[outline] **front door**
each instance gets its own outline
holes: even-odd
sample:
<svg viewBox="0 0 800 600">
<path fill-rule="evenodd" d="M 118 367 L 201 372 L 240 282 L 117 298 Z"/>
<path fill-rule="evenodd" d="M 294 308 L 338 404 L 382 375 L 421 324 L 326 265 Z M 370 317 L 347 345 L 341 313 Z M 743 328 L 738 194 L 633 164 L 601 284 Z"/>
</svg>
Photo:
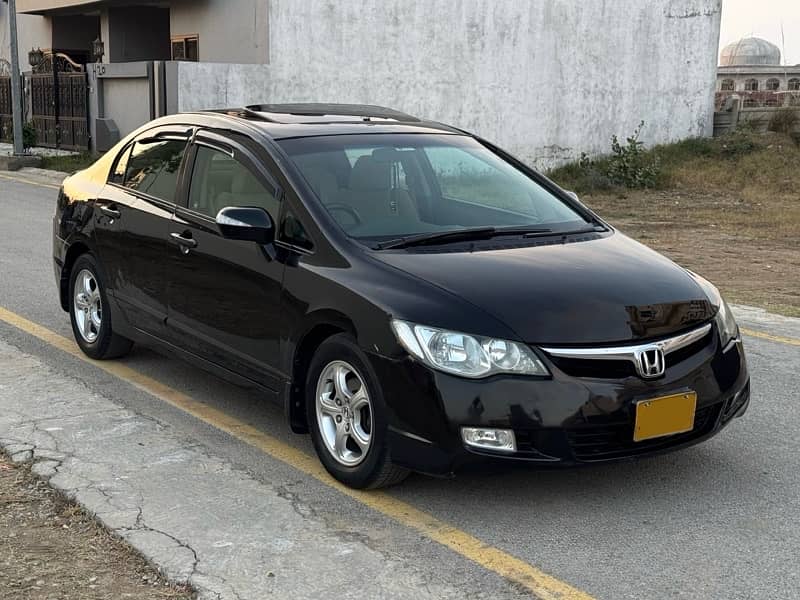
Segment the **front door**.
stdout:
<svg viewBox="0 0 800 600">
<path fill-rule="evenodd" d="M 175 207 L 175 196 L 190 132 L 163 128 L 145 132 L 124 148 L 118 156 L 107 183 L 96 200 L 94 210 L 96 246 L 105 274 L 108 293 L 129 325 L 141 331 L 161 337 L 165 326 L 166 306 L 165 259 L 168 253 L 169 226 Z"/>
<path fill-rule="evenodd" d="M 258 243 L 224 239 L 214 219 L 221 208 L 232 206 L 261 207 L 269 213 L 274 223 L 278 223 L 280 208 L 280 189 L 258 155 L 258 149 L 242 136 L 232 134 L 225 136 L 200 132 L 191 148 L 189 159 L 193 165 L 188 181 L 185 202 L 178 206 L 170 226 L 171 246 L 167 263 L 168 297 L 167 330 L 174 343 L 215 364 L 277 391 L 284 376 L 279 372 L 280 316 L 279 312 L 284 266 Z"/>
</svg>

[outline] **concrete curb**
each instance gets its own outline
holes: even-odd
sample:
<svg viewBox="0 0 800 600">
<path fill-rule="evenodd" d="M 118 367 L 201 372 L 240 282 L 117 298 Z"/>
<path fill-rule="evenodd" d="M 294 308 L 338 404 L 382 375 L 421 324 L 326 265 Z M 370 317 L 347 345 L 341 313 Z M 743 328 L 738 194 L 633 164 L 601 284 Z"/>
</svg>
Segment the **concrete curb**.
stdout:
<svg viewBox="0 0 800 600">
<path fill-rule="evenodd" d="M 733 304 L 731 308 L 740 326 L 757 330 L 774 335 L 800 339 L 800 318 L 789 317 L 768 312 L 766 309 L 747 305 L 743 305 Z"/>
<path fill-rule="evenodd" d="M 21 181 L 35 185 L 60 186 L 64 179 L 71 175 L 65 172 L 31 167 L 25 167 L 4 176 L 9 179 Z"/>
<path fill-rule="evenodd" d="M 0 154 L 0 171 L 10 171 L 14 172 L 27 167 L 38 167 L 42 162 L 41 156 L 33 155 L 6 155 Z"/>
</svg>

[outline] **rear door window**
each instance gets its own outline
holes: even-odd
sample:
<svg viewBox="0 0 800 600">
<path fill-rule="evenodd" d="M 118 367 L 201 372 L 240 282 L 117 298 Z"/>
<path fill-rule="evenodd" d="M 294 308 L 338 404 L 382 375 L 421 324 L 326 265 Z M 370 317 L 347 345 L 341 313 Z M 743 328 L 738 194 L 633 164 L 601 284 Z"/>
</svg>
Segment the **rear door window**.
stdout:
<svg viewBox="0 0 800 600">
<path fill-rule="evenodd" d="M 186 140 L 145 138 L 141 141 L 136 141 L 127 162 L 125 173 L 124 186 L 130 189 L 147 194 L 168 202 L 174 203 L 181 165 L 187 144 Z"/>
</svg>

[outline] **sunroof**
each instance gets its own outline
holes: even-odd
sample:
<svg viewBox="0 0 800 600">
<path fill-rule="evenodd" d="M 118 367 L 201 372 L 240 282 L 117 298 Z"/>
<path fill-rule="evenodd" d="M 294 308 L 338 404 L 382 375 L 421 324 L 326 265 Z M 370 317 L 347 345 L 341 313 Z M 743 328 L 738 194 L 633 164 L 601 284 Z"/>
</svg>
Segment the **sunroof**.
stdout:
<svg viewBox="0 0 800 600">
<path fill-rule="evenodd" d="M 419 122 L 420 119 L 399 111 L 385 107 L 369 105 L 308 103 L 299 103 L 295 104 L 273 104 L 251 105 L 246 107 L 247 110 L 260 113 L 268 113 L 267 119 L 288 122 L 315 122 L 328 121 L 376 120 L 412 122 Z"/>
</svg>

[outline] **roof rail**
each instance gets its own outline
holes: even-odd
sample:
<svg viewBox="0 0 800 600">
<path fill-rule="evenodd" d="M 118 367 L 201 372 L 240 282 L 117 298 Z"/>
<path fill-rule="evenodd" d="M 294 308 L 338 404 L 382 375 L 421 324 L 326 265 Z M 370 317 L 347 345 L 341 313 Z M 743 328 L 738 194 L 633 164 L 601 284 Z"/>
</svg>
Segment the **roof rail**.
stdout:
<svg viewBox="0 0 800 600">
<path fill-rule="evenodd" d="M 323 116 L 327 115 L 346 116 L 354 116 L 364 118 L 373 117 L 408 122 L 421 122 L 419 118 L 413 116 L 391 108 L 372 105 L 325 103 L 293 103 L 291 104 L 270 104 L 250 105 L 241 110 L 251 113 L 258 113 L 262 115 L 277 114 L 289 114 L 301 116 Z M 265 115 L 264 120 L 274 120 Z"/>
</svg>

